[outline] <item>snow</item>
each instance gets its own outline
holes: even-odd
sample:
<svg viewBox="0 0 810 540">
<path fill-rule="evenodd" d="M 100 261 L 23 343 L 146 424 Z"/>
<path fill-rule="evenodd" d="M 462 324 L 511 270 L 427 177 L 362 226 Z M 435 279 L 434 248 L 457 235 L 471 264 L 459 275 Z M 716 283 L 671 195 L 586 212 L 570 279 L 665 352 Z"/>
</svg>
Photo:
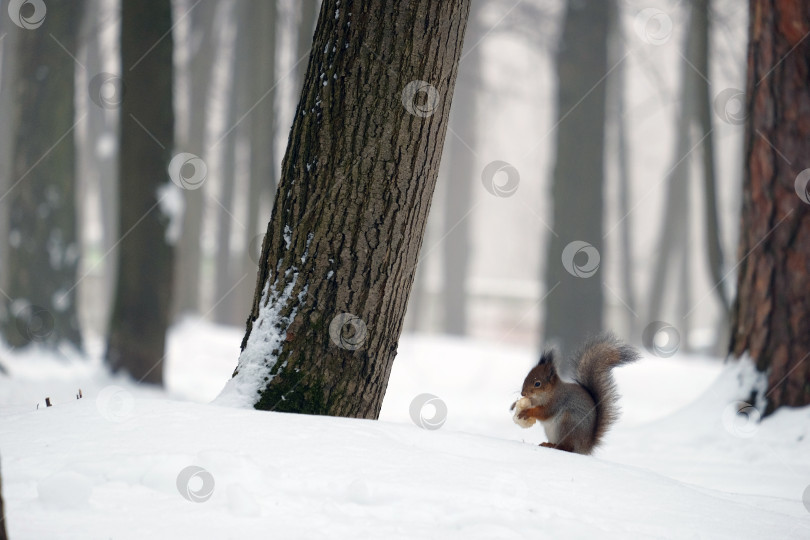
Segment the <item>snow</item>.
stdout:
<svg viewBox="0 0 810 540">
<path fill-rule="evenodd" d="M 169 218 L 169 222 L 165 234 L 165 239 L 168 245 L 175 245 L 179 239 L 182 232 L 183 217 L 185 209 L 185 203 L 181 189 L 172 182 L 167 182 L 159 187 L 157 191 L 157 196 L 160 209 L 163 214 Z"/>
<path fill-rule="evenodd" d="M 91 358 L 53 357 L 37 349 L 22 352 L 0 349 L 0 360 L 11 376 L 0 376 L 0 449 L 8 530 L 12 539 L 236 538 L 482 538 L 807 538 L 810 534 L 810 512 L 802 501 L 810 483 L 810 408 L 781 410 L 760 424 L 728 412 L 741 399 L 740 382 L 750 383 L 755 374 L 749 361 L 724 365 L 712 359 L 677 355 L 667 358 L 648 357 L 616 371 L 624 411 L 622 419 L 595 456 L 573 455 L 535 446 L 544 439 L 541 426 L 524 430 L 512 423 L 509 407 L 534 356 L 531 350 L 493 343 L 439 337 L 407 336 L 402 339 L 379 421 L 273 413 L 209 404 L 233 371 L 243 330 L 187 319 L 172 329 L 169 341 L 165 391 L 138 385 L 100 370 L 101 343 L 91 343 Z M 437 429 L 420 429 L 410 417 L 413 400 L 423 419 L 443 410 L 422 397 L 428 393 L 446 407 L 446 421 Z M 44 408 L 44 398 L 50 397 L 54 407 Z M 74 399 L 80 387 L 84 398 Z"/>
</svg>

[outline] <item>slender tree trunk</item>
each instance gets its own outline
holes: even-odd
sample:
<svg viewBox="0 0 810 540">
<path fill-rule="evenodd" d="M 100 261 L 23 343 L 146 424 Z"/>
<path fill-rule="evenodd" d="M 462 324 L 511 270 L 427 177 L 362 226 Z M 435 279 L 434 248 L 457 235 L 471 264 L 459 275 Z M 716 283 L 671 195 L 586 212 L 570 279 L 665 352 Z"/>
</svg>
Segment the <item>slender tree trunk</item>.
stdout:
<svg viewBox="0 0 810 540">
<path fill-rule="evenodd" d="M 714 289 L 723 311 L 723 326 L 728 325 L 728 312 L 730 302 L 722 282 L 725 274 L 723 254 L 717 204 L 717 199 L 714 139 L 712 135 L 712 115 L 710 107 L 713 98 L 709 82 L 706 78 L 698 76 L 694 79 L 697 86 L 697 102 L 696 119 L 700 133 L 703 138 L 701 167 L 703 171 L 704 209 L 708 269 L 713 283 L 721 284 Z M 710 73 L 710 34 L 711 24 L 709 15 L 711 0 L 695 0 L 692 9 L 692 24 L 695 30 L 695 54 L 692 60 L 697 70 L 708 78 Z"/>
<path fill-rule="evenodd" d="M 209 89 L 211 85 L 212 69 L 216 41 L 215 37 L 219 0 L 205 0 L 198 3 L 187 2 L 191 23 L 191 37 L 192 51 L 188 69 L 190 74 L 190 87 L 188 132 L 183 135 L 183 151 L 195 154 L 205 161 L 206 157 L 205 138 L 208 126 Z M 204 189 L 184 190 L 185 208 L 183 219 L 182 233 L 177 248 L 177 269 L 175 273 L 176 300 L 174 306 L 174 313 L 195 312 L 199 311 L 200 291 L 200 269 L 202 265 L 201 237 L 204 212 Z"/>
<path fill-rule="evenodd" d="M 604 167 L 603 161 L 606 99 L 606 86 L 602 79 L 607 73 L 609 3 L 602 0 L 591 0 L 582 2 L 569 1 L 557 60 L 558 86 L 558 104 L 557 149 L 552 190 L 554 210 L 553 234 L 549 243 L 545 282 L 548 288 L 556 288 L 546 299 L 544 341 L 558 345 L 564 353 L 569 352 L 587 335 L 601 330 L 603 325 L 603 296 L 601 272 L 589 273 L 596 256 L 592 248 L 579 249 L 567 271 L 563 258 L 570 254 L 564 249 L 574 242 L 586 242 L 602 253 L 602 238 Z M 586 264 L 581 278 L 568 270 Z"/>
<path fill-rule="evenodd" d="M 8 318 L 3 326 L 3 335 L 8 344 L 19 347 L 37 340 L 55 349 L 63 340 L 81 349 L 82 343 L 76 304 L 77 270 L 80 252 L 76 229 L 75 200 L 76 179 L 75 112 L 75 62 L 65 50 L 76 53 L 83 3 L 79 1 L 56 0 L 48 3 L 47 16 L 41 28 L 9 30 L 18 32 L 16 70 L 14 82 L 14 166 L 9 189 L 0 196 L 8 200 L 9 238 L 7 294 L 13 299 L 7 303 Z"/>
<path fill-rule="evenodd" d="M 256 238 L 262 233 L 264 219 L 260 215 L 262 199 L 272 200 L 276 190 L 275 149 L 274 143 L 275 123 L 274 103 L 275 99 L 275 59 L 276 51 L 275 28 L 277 15 L 274 2 L 268 2 L 259 9 L 253 12 L 247 26 L 253 48 L 260 60 L 252 66 L 246 79 L 251 88 L 250 101 L 245 108 L 256 107 L 243 121 L 245 130 L 250 130 L 250 175 L 248 193 L 248 207 L 244 243 L 247 254 L 242 260 L 242 275 L 249 275 L 237 289 L 236 297 L 242 307 L 252 301 L 255 283 L 252 278 L 257 274 L 258 254 L 253 252 L 260 241 Z"/>
<path fill-rule="evenodd" d="M 748 53 L 747 114 L 745 145 L 746 164 L 738 258 L 737 297 L 733 306 L 731 352 L 736 358 L 747 353 L 767 379 L 767 388 L 762 396 L 752 389 L 754 403 L 767 399 L 766 414 L 781 406 L 802 406 L 810 404 L 810 334 L 807 323 L 810 317 L 810 173 L 807 169 L 810 152 L 810 123 L 806 121 L 806 111 L 810 110 L 810 41 L 804 39 L 810 30 L 810 4 L 796 0 L 753 0 L 751 4 L 750 39 Z"/>
<path fill-rule="evenodd" d="M 139 381 L 162 384 L 164 350 L 172 292 L 173 249 L 167 236 L 169 217 L 163 213 L 165 198 L 180 195 L 169 190 L 178 189 L 172 184 L 167 171 L 174 142 L 172 14 L 170 0 L 157 0 L 147 3 L 136 0 L 122 0 L 121 55 L 127 93 L 121 107 L 119 176 L 120 180 L 120 229 L 124 235 L 119 248 L 119 271 L 109 337 L 106 359 L 113 371 L 123 370 Z"/>
<path fill-rule="evenodd" d="M 700 31 L 691 20 L 685 39 L 685 61 L 681 62 L 681 74 L 679 94 L 680 104 L 676 121 L 676 146 L 673 158 L 674 164 L 668 179 L 664 215 L 661 225 L 661 232 L 658 244 L 660 252 L 656 254 L 652 280 L 648 296 L 649 300 L 648 322 L 654 321 L 665 317 L 664 310 L 665 295 L 667 291 L 679 291 L 673 298 L 676 304 L 673 312 L 683 316 L 679 300 L 688 293 L 680 290 L 681 279 L 680 273 L 689 269 L 678 263 L 687 259 L 683 252 L 689 248 L 686 223 L 689 219 L 689 194 L 691 133 L 690 131 L 699 99 L 697 91 L 699 85 L 697 81 L 700 77 L 689 64 L 694 64 L 697 47 L 696 36 Z M 675 287 L 667 288 L 668 276 L 673 276 Z M 685 335 L 683 328 L 687 321 L 679 320 L 678 326 Z M 693 15 L 696 8 L 692 7 Z"/>
<path fill-rule="evenodd" d="M 624 38 L 620 21 L 620 9 L 616 1 L 610 1 L 611 16 L 610 21 L 610 64 L 615 67 L 612 79 L 612 100 L 614 107 L 616 166 L 618 189 L 618 210 L 621 216 L 624 216 L 619 227 L 620 241 L 620 270 L 626 315 L 627 335 L 634 336 L 638 335 L 638 320 L 637 305 L 633 275 L 634 266 L 631 209 L 631 199 L 630 186 L 632 185 L 629 149 L 627 142 L 625 111 L 626 86 L 625 81 L 626 73 L 625 64 L 621 59 L 624 55 Z"/>
<path fill-rule="evenodd" d="M 262 60 L 253 67 L 253 82 L 257 102 L 251 114 L 256 119 L 252 124 L 251 176 L 259 179 L 263 194 L 267 193 L 270 198 L 275 193 L 277 184 L 277 173 L 275 167 L 275 151 L 274 138 L 276 122 L 275 116 L 276 76 L 275 66 L 277 11 L 275 1 L 263 2 L 254 14 L 255 35 L 257 39 L 257 52 Z M 248 224 L 255 230 L 260 220 L 256 211 L 254 223 Z"/>
<path fill-rule="evenodd" d="M 219 208 L 216 233 L 217 239 L 217 255 L 215 259 L 214 298 L 214 320 L 221 324 L 236 324 L 234 317 L 235 312 L 233 288 L 234 284 L 233 267 L 231 253 L 231 238 L 234 212 L 233 205 L 236 180 L 236 152 L 238 140 L 238 132 L 234 129 L 222 142 L 222 149 Z M 254 65 L 244 60 L 252 54 L 247 37 L 243 33 L 231 38 L 229 57 L 224 60 L 230 65 L 229 78 L 230 84 L 226 84 L 226 106 L 225 125 L 227 130 L 237 122 L 239 101 L 237 86 L 238 82 L 246 80 L 247 68 Z M 239 22 L 246 18 L 242 13 L 251 15 L 248 4 L 240 3 L 232 7 L 233 24 L 238 27 Z"/>
<path fill-rule="evenodd" d="M 5 520 L 4 505 L 2 493 L 2 469 L 0 469 L 0 540 L 8 540 L 8 538 L 5 526 Z"/>
<path fill-rule="evenodd" d="M 361 2 L 324 0 L 302 94 L 289 139 L 275 205 L 264 242 L 255 296 L 236 372 L 225 393 L 235 395 L 261 409 L 370 418 L 378 416 L 396 350 L 438 170 L 469 7 L 469 0 L 438 2 L 422 0 L 402 4 L 380 0 Z"/>
<path fill-rule="evenodd" d="M 101 251 L 105 256 L 101 262 L 102 278 L 100 298 L 93 301 L 92 322 L 100 321 L 102 334 L 106 334 L 106 324 L 109 320 L 114 295 L 118 256 L 116 243 L 120 237 L 118 229 L 118 212 L 117 145 L 116 132 L 117 108 L 101 106 L 91 99 L 89 93 L 81 96 L 87 111 L 85 139 L 80 150 L 80 176 L 85 192 L 94 186 L 98 191 L 101 220 Z M 84 88 L 88 87 L 92 80 L 105 72 L 105 60 L 110 53 L 105 51 L 100 30 L 106 8 L 104 0 L 89 0 L 84 16 L 82 34 L 86 53 L 84 63 L 86 67 Z M 88 205 L 82 200 L 80 207 Z"/>
<path fill-rule="evenodd" d="M 448 138 L 448 154 L 451 161 L 448 171 L 443 222 L 443 295 L 442 304 L 444 331 L 452 335 L 465 335 L 467 330 L 467 287 L 470 258 L 470 228 L 467 219 L 471 206 L 473 186 L 478 186 L 476 149 L 477 145 L 477 104 L 480 87 L 481 55 L 482 48 L 478 42 L 485 32 L 480 19 L 481 3 L 471 3 L 471 7 L 466 40 L 468 52 L 464 53 L 464 60 L 460 63 L 457 88 L 454 94 L 454 106 L 450 118 L 450 126 L 453 131 Z"/>
<path fill-rule="evenodd" d="M 295 91 L 299 92 L 302 87 L 304 77 L 308 63 L 309 52 L 313 42 L 313 35 L 320 5 L 320 0 L 296 0 L 299 11 L 298 16 L 299 16 L 297 33 L 296 54 L 295 62 L 299 62 L 295 70 Z"/>
</svg>

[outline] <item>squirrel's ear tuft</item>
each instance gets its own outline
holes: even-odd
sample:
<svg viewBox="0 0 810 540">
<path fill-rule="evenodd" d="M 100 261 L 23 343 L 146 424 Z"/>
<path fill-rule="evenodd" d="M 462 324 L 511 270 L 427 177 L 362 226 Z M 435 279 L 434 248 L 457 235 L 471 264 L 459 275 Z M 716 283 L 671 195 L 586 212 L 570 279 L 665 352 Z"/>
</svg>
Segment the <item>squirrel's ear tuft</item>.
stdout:
<svg viewBox="0 0 810 540">
<path fill-rule="evenodd" d="M 554 349 L 549 349 L 544 351 L 537 365 L 545 365 L 549 364 L 553 365 L 554 361 Z"/>
</svg>

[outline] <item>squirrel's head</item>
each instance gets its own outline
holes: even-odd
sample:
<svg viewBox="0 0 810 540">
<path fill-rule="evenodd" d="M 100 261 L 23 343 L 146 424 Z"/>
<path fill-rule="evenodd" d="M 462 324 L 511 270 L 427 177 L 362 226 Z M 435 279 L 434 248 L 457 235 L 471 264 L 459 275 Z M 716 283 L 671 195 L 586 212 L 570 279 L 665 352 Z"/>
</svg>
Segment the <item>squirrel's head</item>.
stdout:
<svg viewBox="0 0 810 540">
<path fill-rule="evenodd" d="M 549 391 L 558 381 L 558 377 L 555 366 L 553 350 L 547 350 L 542 355 L 537 365 L 531 369 L 524 381 L 521 395 L 525 397 L 532 397 Z"/>
</svg>

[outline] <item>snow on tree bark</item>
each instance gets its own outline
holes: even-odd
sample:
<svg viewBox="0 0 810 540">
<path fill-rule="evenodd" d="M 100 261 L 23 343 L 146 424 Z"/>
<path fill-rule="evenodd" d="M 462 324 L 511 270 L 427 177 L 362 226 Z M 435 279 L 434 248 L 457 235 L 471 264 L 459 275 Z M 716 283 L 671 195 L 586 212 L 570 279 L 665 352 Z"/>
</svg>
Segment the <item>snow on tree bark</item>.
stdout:
<svg viewBox="0 0 810 540">
<path fill-rule="evenodd" d="M 810 149 L 810 85 L 810 40 L 805 39 L 810 31 L 810 4 L 794 0 L 756 0 L 751 3 L 750 41 L 748 52 L 747 115 L 745 146 L 746 166 L 738 257 L 737 297 L 733 307 L 731 352 L 736 358 L 748 352 L 760 371 L 768 373 L 767 414 L 781 406 L 802 406 L 810 403 L 810 293 L 810 203 L 808 191 Z"/>
<path fill-rule="evenodd" d="M 396 350 L 438 170 L 469 8 L 469 0 L 394 2 L 380 0 L 365 2 L 327 0 L 322 5 L 302 92 L 289 139 L 274 209 L 263 244 L 257 287 L 238 366 L 220 401 L 241 401 L 259 409 L 370 418 L 378 416 Z"/>
</svg>

